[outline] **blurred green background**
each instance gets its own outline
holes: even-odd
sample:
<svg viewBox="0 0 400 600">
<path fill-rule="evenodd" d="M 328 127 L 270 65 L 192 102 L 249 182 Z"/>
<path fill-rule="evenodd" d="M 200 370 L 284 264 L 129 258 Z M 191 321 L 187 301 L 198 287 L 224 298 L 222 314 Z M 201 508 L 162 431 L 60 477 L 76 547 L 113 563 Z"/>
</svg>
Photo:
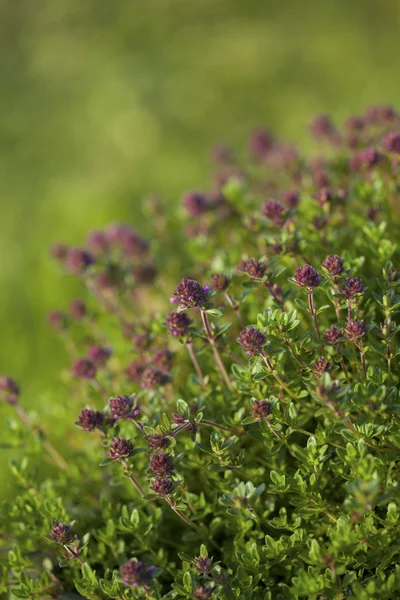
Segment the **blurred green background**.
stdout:
<svg viewBox="0 0 400 600">
<path fill-rule="evenodd" d="M 209 172 L 209 148 L 216 140 L 242 146 L 250 129 L 263 124 L 289 139 L 306 144 L 307 124 L 316 111 L 330 111 L 339 119 L 372 103 L 400 103 L 399 57 L 400 7 L 398 0 L 276 0 L 0 0 L 0 76 L 0 181 L 1 321 L 0 372 L 13 375 L 24 387 L 23 404 L 31 407 L 40 405 L 42 392 L 56 394 L 58 373 L 66 358 L 60 342 L 43 321 L 48 309 L 64 307 L 72 294 L 72 284 L 66 276 L 63 280 L 48 258 L 47 247 L 57 239 L 80 244 L 87 230 L 116 219 L 142 223 L 139 204 L 143 195 L 155 192 L 175 204 L 185 189 L 207 187 Z"/>
</svg>

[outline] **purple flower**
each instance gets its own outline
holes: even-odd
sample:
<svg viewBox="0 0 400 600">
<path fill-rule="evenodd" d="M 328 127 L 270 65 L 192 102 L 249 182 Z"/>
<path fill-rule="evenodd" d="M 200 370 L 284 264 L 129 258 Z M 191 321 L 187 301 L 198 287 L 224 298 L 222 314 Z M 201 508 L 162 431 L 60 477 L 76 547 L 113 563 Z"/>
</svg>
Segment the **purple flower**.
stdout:
<svg viewBox="0 0 400 600">
<path fill-rule="evenodd" d="M 359 159 L 360 165 L 366 168 L 366 169 L 370 169 L 375 166 L 379 164 L 383 159 L 383 155 L 379 151 L 372 147 L 369 147 L 362 150 L 359 154 Z"/>
<path fill-rule="evenodd" d="M 380 105 L 374 105 L 367 108 L 365 115 L 367 122 L 374 125 L 385 125 L 392 122 L 397 119 L 398 115 L 394 108 L 390 106 Z"/>
<path fill-rule="evenodd" d="M 106 239 L 111 243 L 120 246 L 128 257 L 137 257 L 143 255 L 148 249 L 148 242 L 137 233 L 130 225 L 116 223 L 108 226 L 105 231 Z"/>
<path fill-rule="evenodd" d="M 71 301 L 69 307 L 69 313 L 71 317 L 77 320 L 79 320 L 83 319 L 86 315 L 87 311 L 86 304 L 82 301 L 78 299 Z"/>
<path fill-rule="evenodd" d="M 67 327 L 67 316 L 65 312 L 61 311 L 51 311 L 46 315 L 46 320 L 49 326 L 55 331 L 64 331 Z"/>
<path fill-rule="evenodd" d="M 92 254 L 85 249 L 77 248 L 73 248 L 68 251 L 65 263 L 67 270 L 74 274 L 80 274 L 85 272 L 89 266 L 90 266 L 95 262 Z"/>
<path fill-rule="evenodd" d="M 345 334 L 348 339 L 353 342 L 357 342 L 362 340 L 366 334 L 366 330 L 365 325 L 363 320 L 357 321 L 352 320 L 347 323 L 345 330 Z"/>
<path fill-rule="evenodd" d="M 387 151 L 390 152 L 397 154 L 400 154 L 400 132 L 391 132 L 386 135 L 386 136 L 384 140 L 384 145 Z"/>
<path fill-rule="evenodd" d="M 290 207 L 291 208 L 295 208 L 299 204 L 300 198 L 298 191 L 294 190 L 287 190 L 283 195 L 283 199 L 286 205 Z"/>
<path fill-rule="evenodd" d="M 178 285 L 174 293 L 174 296 L 171 301 L 179 304 L 182 309 L 186 309 L 194 307 L 203 307 L 206 302 L 206 290 L 196 280 L 188 278 L 183 278 Z"/>
<path fill-rule="evenodd" d="M 351 131 L 362 131 L 365 127 L 366 123 L 364 119 L 364 118 L 356 116 L 351 116 L 346 120 L 345 124 L 346 128 Z"/>
<path fill-rule="evenodd" d="M 230 280 L 226 275 L 219 273 L 217 274 L 212 274 L 211 277 L 211 287 L 216 290 L 222 291 L 226 291 L 229 286 L 230 282 Z"/>
<path fill-rule="evenodd" d="M 174 337 L 184 337 L 188 335 L 189 331 L 189 327 L 191 320 L 187 314 L 183 312 L 171 311 L 167 317 L 166 322 L 168 329 L 169 334 Z"/>
<path fill-rule="evenodd" d="M 177 424 L 175 425 L 180 425 L 184 423 L 185 423 L 186 419 L 185 416 L 179 413 L 173 413 L 172 418 L 172 423 Z"/>
<path fill-rule="evenodd" d="M 203 557 L 198 557 L 194 558 L 193 563 L 193 568 L 200 573 L 204 575 L 208 575 L 211 570 L 213 561 L 213 558 L 210 558 L 206 556 L 201 556 Z"/>
<path fill-rule="evenodd" d="M 104 421 L 104 416 L 102 412 L 96 410 L 86 409 L 82 409 L 77 421 L 76 424 L 83 429 L 87 433 L 92 431 L 96 428 L 102 425 Z"/>
<path fill-rule="evenodd" d="M 158 450 L 167 448 L 169 444 L 169 439 L 166 437 L 159 434 L 153 434 L 147 440 L 149 445 L 151 449 L 156 451 Z"/>
<path fill-rule="evenodd" d="M 273 147 L 274 143 L 273 137 L 266 130 L 262 129 L 257 129 L 251 133 L 249 140 L 249 150 L 252 157 L 256 160 L 263 160 Z"/>
<path fill-rule="evenodd" d="M 151 356 L 150 362 L 158 368 L 165 372 L 169 372 L 172 366 L 173 353 L 166 348 L 161 348 L 156 350 L 152 357 Z"/>
<path fill-rule="evenodd" d="M 6 403 L 13 405 L 17 403 L 20 393 L 20 387 L 13 378 L 6 375 L 0 375 L 0 394 L 3 398 Z"/>
<path fill-rule="evenodd" d="M 320 284 L 321 278 L 317 270 L 307 263 L 306 265 L 297 268 L 295 274 L 295 278 L 296 284 L 300 287 L 306 287 L 310 289 L 316 287 Z"/>
<path fill-rule="evenodd" d="M 330 203 L 334 200 L 335 196 L 334 192 L 331 188 L 327 187 L 323 187 L 317 191 L 316 195 L 316 199 L 319 205 L 322 206 Z"/>
<path fill-rule="evenodd" d="M 187 212 L 190 217 L 196 217 L 204 213 L 209 209 L 209 205 L 206 197 L 198 192 L 190 192 L 185 195 L 183 199 L 182 203 Z"/>
<path fill-rule="evenodd" d="M 344 260 L 337 255 L 328 255 L 325 259 L 322 265 L 328 272 L 330 275 L 334 276 L 341 275 L 344 270 Z"/>
<path fill-rule="evenodd" d="M 144 371 L 145 371 L 145 366 L 142 362 L 134 361 L 129 364 L 130 365 L 126 368 L 125 372 L 129 378 L 129 379 L 135 383 L 139 383 L 141 379 Z"/>
<path fill-rule="evenodd" d="M 173 462 L 171 457 L 168 454 L 162 453 L 160 454 L 155 454 L 151 457 L 150 464 L 150 468 L 157 476 L 162 477 L 167 477 L 173 474 L 174 468 Z"/>
<path fill-rule="evenodd" d="M 116 461 L 120 461 L 125 458 L 128 458 L 132 454 L 133 450 L 133 445 L 131 441 L 126 439 L 123 439 L 119 437 L 115 437 L 112 441 L 108 451 L 108 455 L 112 460 Z"/>
<path fill-rule="evenodd" d="M 155 567 L 149 567 L 146 563 L 139 561 L 135 559 L 131 559 L 120 568 L 120 574 L 124 583 L 125 587 L 137 587 L 147 585 L 151 579 L 153 574 L 155 570 Z"/>
<path fill-rule="evenodd" d="M 149 366 L 144 371 L 141 380 L 141 387 L 145 389 L 153 389 L 165 385 L 170 379 L 167 373 L 156 368 Z"/>
<path fill-rule="evenodd" d="M 332 369 L 332 364 L 323 357 L 321 357 L 317 359 L 317 360 L 312 366 L 313 372 L 315 377 L 318 378 L 322 376 L 324 372 L 330 372 Z"/>
<path fill-rule="evenodd" d="M 104 366 L 107 361 L 110 357 L 112 353 L 111 348 L 105 347 L 98 345 L 92 345 L 88 350 L 88 358 L 94 363 L 97 368 Z"/>
<path fill-rule="evenodd" d="M 72 367 L 72 371 L 74 376 L 84 379 L 91 379 L 95 377 L 97 370 L 95 365 L 90 359 L 86 358 L 78 358 L 74 360 Z"/>
<path fill-rule="evenodd" d="M 253 258 L 241 262 L 239 265 L 240 270 L 248 274 L 252 280 L 256 280 L 261 279 L 264 277 L 266 270 L 266 265 L 262 262 Z"/>
<path fill-rule="evenodd" d="M 264 419 L 271 414 L 272 410 L 271 403 L 266 400 L 253 400 L 251 407 L 251 415 L 255 420 L 260 421 Z"/>
<path fill-rule="evenodd" d="M 60 545 L 65 545 L 70 543 L 76 539 L 72 532 L 71 526 L 66 523 L 58 521 L 53 521 L 49 536 L 51 540 Z"/>
<path fill-rule="evenodd" d="M 337 325 L 332 325 L 329 329 L 324 332 L 324 339 L 327 344 L 333 345 L 339 342 L 343 339 L 343 333 L 340 327 L 336 326 Z"/>
<path fill-rule="evenodd" d="M 285 210 L 283 206 L 279 203 L 272 199 L 271 199 L 264 203 L 262 207 L 262 211 L 265 217 L 270 220 L 277 225 L 282 225 L 286 220 L 284 216 L 285 214 Z"/>
<path fill-rule="evenodd" d="M 326 138 L 335 138 L 337 135 L 337 131 L 329 115 L 323 114 L 318 114 L 313 120 L 310 125 L 310 129 L 312 134 L 315 138 L 320 140 Z"/>
<path fill-rule="evenodd" d="M 264 333 L 253 327 L 249 327 L 243 330 L 242 330 L 239 336 L 238 341 L 243 351 L 249 356 L 257 355 L 262 353 L 262 348 L 265 343 L 267 339 Z"/>
<path fill-rule="evenodd" d="M 113 419 L 118 420 L 130 420 L 140 414 L 140 409 L 134 406 L 133 400 L 128 396 L 120 395 L 116 397 L 109 400 L 110 413 Z"/>
<path fill-rule="evenodd" d="M 160 478 L 156 478 L 150 487 L 155 494 L 159 497 L 163 497 L 168 496 L 172 493 L 173 489 L 173 483 L 170 479 Z"/>
<path fill-rule="evenodd" d="M 106 235 L 104 231 L 98 230 L 94 230 L 88 233 L 87 240 L 87 244 L 90 251 L 96 256 L 104 254 L 109 250 L 109 244 Z"/>
<path fill-rule="evenodd" d="M 208 600 L 211 596 L 213 591 L 211 587 L 209 586 L 196 586 L 194 593 L 194 598 L 197 600 Z"/>
<path fill-rule="evenodd" d="M 364 285 L 362 279 L 358 277 L 349 277 L 343 282 L 342 291 L 343 296 L 347 299 L 350 300 L 354 298 L 358 295 L 362 295 L 365 291 Z"/>
</svg>

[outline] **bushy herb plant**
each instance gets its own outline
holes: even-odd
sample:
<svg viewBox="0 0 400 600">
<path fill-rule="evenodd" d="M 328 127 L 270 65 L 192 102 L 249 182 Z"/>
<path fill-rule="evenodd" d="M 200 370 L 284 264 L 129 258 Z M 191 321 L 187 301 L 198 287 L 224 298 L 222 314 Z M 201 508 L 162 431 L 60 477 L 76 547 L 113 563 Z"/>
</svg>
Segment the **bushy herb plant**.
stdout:
<svg viewBox="0 0 400 600">
<path fill-rule="evenodd" d="M 72 362 L 63 376 L 68 389 L 64 444 L 54 444 L 50 429 L 44 431 L 11 376 L 0 377 L 1 398 L 17 412 L 4 428 L 3 437 L 25 451 L 23 460 L 11 462 L 16 496 L 0 509 L 0 592 L 19 598 L 222 599 L 392 599 L 400 597 L 399 533 L 400 492 L 399 488 L 400 430 L 398 314 L 400 304 L 398 263 L 400 142 L 400 116 L 391 107 L 375 106 L 337 128 L 328 116 L 317 116 L 310 127 L 318 145 L 318 157 L 309 159 L 262 129 L 251 133 L 248 159 L 236 159 L 231 149 L 219 146 L 213 150 L 215 174 L 211 192 L 187 192 L 178 211 L 156 198 L 147 199 L 144 206 L 152 231 L 147 240 L 130 226 L 118 223 L 89 233 L 83 248 L 57 243 L 50 251 L 60 269 L 81 279 L 83 293 L 65 309 L 48 314 L 48 323 L 66 343 Z"/>
</svg>

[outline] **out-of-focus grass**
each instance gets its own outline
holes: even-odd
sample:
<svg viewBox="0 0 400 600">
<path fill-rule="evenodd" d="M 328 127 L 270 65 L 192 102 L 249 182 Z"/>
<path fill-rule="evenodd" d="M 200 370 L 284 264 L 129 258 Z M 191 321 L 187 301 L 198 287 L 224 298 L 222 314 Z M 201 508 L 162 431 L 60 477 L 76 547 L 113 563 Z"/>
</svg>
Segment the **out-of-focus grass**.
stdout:
<svg viewBox="0 0 400 600">
<path fill-rule="evenodd" d="M 47 247 L 57 239 L 80 243 L 87 229 L 115 220 L 143 221 L 138 204 L 144 193 L 157 192 L 176 203 L 183 189 L 207 186 L 208 148 L 217 140 L 241 144 L 251 128 L 264 123 L 286 138 L 303 141 L 308 121 L 316 111 L 332 111 L 339 119 L 374 102 L 399 103 L 400 89 L 398 70 L 400 13 L 397 0 L 329 0 L 301 3 L 297 1 L 163 0 L 145 2 L 97 0 L 2 0 L 0 7 L 0 182 L 1 324 L 0 371 L 14 375 L 26 391 L 23 403 L 40 408 L 42 393 L 53 394 L 52 403 L 57 403 L 57 376 L 65 358 L 62 347 L 43 322 L 49 309 L 64 306 L 73 293 L 73 284 L 66 277 L 62 281 L 47 257 Z"/>
</svg>

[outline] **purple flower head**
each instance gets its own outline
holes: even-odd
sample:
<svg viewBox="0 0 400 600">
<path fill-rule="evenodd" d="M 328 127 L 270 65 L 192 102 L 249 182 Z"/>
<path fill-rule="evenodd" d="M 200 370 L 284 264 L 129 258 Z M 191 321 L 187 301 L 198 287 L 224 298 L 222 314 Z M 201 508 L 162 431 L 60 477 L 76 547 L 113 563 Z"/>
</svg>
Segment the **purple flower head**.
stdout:
<svg viewBox="0 0 400 600">
<path fill-rule="evenodd" d="M 92 431 L 96 428 L 102 425 L 104 421 L 104 416 L 102 412 L 86 408 L 81 410 L 80 414 L 76 423 L 80 427 L 87 433 Z"/>
<path fill-rule="evenodd" d="M 86 316 L 87 312 L 86 304 L 82 301 L 78 299 L 71 301 L 69 307 L 69 313 L 71 317 L 77 320 L 81 320 L 82 319 Z"/>
<path fill-rule="evenodd" d="M 213 591 L 211 587 L 209 586 L 196 586 L 194 593 L 194 598 L 197 600 L 208 600 L 211 596 Z"/>
<path fill-rule="evenodd" d="M 151 346 L 152 340 L 149 334 L 150 333 L 145 332 L 143 333 L 139 333 L 135 335 L 133 335 L 131 339 L 133 347 L 137 350 L 140 351 L 145 351 Z"/>
<path fill-rule="evenodd" d="M 383 161 L 383 154 L 376 149 L 372 147 L 368 147 L 360 151 L 359 156 L 358 154 L 360 165 L 365 168 L 370 169 Z"/>
<path fill-rule="evenodd" d="M 51 311 L 46 315 L 46 320 L 49 326 L 55 331 L 62 331 L 66 329 L 68 320 L 65 312 L 61 311 Z"/>
<path fill-rule="evenodd" d="M 221 273 L 217 273 L 219 274 L 212 274 L 211 277 L 211 287 L 216 290 L 222 291 L 226 291 L 229 286 L 230 282 L 230 279 L 225 275 Z"/>
<path fill-rule="evenodd" d="M 266 267 L 265 263 L 254 258 L 250 258 L 250 259 L 240 262 L 238 266 L 240 270 L 248 274 L 252 280 L 257 280 L 262 279 L 264 276 L 266 271 Z"/>
<path fill-rule="evenodd" d="M 322 206 L 330 203 L 334 200 L 335 196 L 334 192 L 331 188 L 327 187 L 323 187 L 317 191 L 316 195 L 316 199 L 319 205 Z"/>
<path fill-rule="evenodd" d="M 119 437 L 115 437 L 112 441 L 108 451 L 108 455 L 112 460 L 116 461 L 120 461 L 125 458 L 128 458 L 132 454 L 133 450 L 133 445 L 131 441 L 126 439 L 123 439 Z"/>
<path fill-rule="evenodd" d="M 386 125 L 395 121 L 398 116 L 394 108 L 390 106 L 380 105 L 374 105 L 367 108 L 365 115 L 367 122 L 374 125 Z"/>
<path fill-rule="evenodd" d="M 270 220 L 275 224 L 281 226 L 285 221 L 285 210 L 283 206 L 278 202 L 272 199 L 271 199 L 263 204 L 262 209 L 263 214 L 266 218 Z"/>
<path fill-rule="evenodd" d="M 150 469 L 158 476 L 163 477 L 167 477 L 173 474 L 174 468 L 173 462 L 171 457 L 168 454 L 162 453 L 160 454 L 155 454 L 151 457 L 150 464 Z"/>
<path fill-rule="evenodd" d="M 148 242 L 143 238 L 129 225 L 116 223 L 108 226 L 105 231 L 105 236 L 109 243 L 120 246 L 127 256 L 131 258 L 141 256 L 148 250 Z"/>
<path fill-rule="evenodd" d="M 249 327 L 243 330 L 242 330 L 239 336 L 238 341 L 243 351 L 249 356 L 258 355 L 262 353 L 262 348 L 265 343 L 267 339 L 264 333 L 258 329 L 253 327 Z"/>
<path fill-rule="evenodd" d="M 50 251 L 50 253 L 49 251 L 51 257 L 56 260 L 62 262 L 64 262 L 66 258 L 69 251 L 69 247 L 66 244 L 62 243 L 56 243 L 51 246 Z"/>
<path fill-rule="evenodd" d="M 172 416 L 172 423 L 179 425 L 184 424 L 186 420 L 185 416 L 180 413 L 174 413 Z"/>
<path fill-rule="evenodd" d="M 257 129 L 251 133 L 249 140 L 249 148 L 250 154 L 254 160 L 263 160 L 266 156 L 272 149 L 274 144 L 274 139 L 270 133 L 263 129 Z"/>
<path fill-rule="evenodd" d="M 76 539 L 76 537 L 72 532 L 71 526 L 66 523 L 58 521 L 53 521 L 49 535 L 50 539 L 56 543 L 60 545 L 65 545 L 70 543 Z"/>
<path fill-rule="evenodd" d="M 73 248 L 68 251 L 66 259 L 65 265 L 68 271 L 74 274 L 81 274 L 85 272 L 95 261 L 93 256 L 90 252 L 85 249 L 77 248 Z"/>
<path fill-rule="evenodd" d="M 187 314 L 188 313 L 173 311 L 168 314 L 166 321 L 167 326 L 169 334 L 174 337 L 184 337 L 188 335 L 189 331 L 189 327 L 191 320 Z"/>
<path fill-rule="evenodd" d="M 170 479 L 160 478 L 156 478 L 150 487 L 153 492 L 159 497 L 163 497 L 168 496 L 172 493 L 173 489 L 173 483 Z"/>
<path fill-rule="evenodd" d="M 327 344 L 333 345 L 339 342 L 343 339 L 343 333 L 340 327 L 336 326 L 337 325 L 332 325 L 329 329 L 324 332 L 324 339 Z"/>
<path fill-rule="evenodd" d="M 315 377 L 318 378 L 322 376 L 324 372 L 330 372 L 332 369 L 332 364 L 323 357 L 321 357 L 317 359 L 317 360 L 312 366 L 313 372 Z"/>
<path fill-rule="evenodd" d="M 169 439 L 166 437 L 159 434 L 152 434 L 147 440 L 149 445 L 151 449 L 156 451 L 158 450 L 167 448 L 169 444 Z"/>
<path fill-rule="evenodd" d="M 344 260 L 337 255 L 328 255 L 325 259 L 322 265 L 328 272 L 331 276 L 337 276 L 342 274 L 344 270 Z"/>
<path fill-rule="evenodd" d="M 313 175 L 313 179 L 314 183 L 317 188 L 325 188 L 329 185 L 330 181 L 328 173 L 324 170 L 317 170 L 319 171 L 315 171 Z"/>
<path fill-rule="evenodd" d="M 72 370 L 74 377 L 85 379 L 91 379 L 95 377 L 97 370 L 95 365 L 90 359 L 86 358 L 78 358 L 73 361 Z"/>
<path fill-rule="evenodd" d="M 196 217 L 208 211 L 209 207 L 209 204 L 206 197 L 204 195 L 197 192 L 189 192 L 183 197 L 182 203 L 187 212 L 190 217 Z"/>
<path fill-rule="evenodd" d="M 6 375 L 0 375 L 0 394 L 3 398 L 6 403 L 13 405 L 17 403 L 20 393 L 20 387 L 13 378 Z"/>
<path fill-rule="evenodd" d="M 354 298 L 359 295 L 361 295 L 365 292 L 365 288 L 362 279 L 358 277 L 349 277 L 343 282 L 342 291 L 343 296 L 347 299 L 350 300 Z"/>
<path fill-rule="evenodd" d="M 364 118 L 356 116 L 351 116 L 346 120 L 345 125 L 348 130 L 352 132 L 356 131 L 357 132 L 362 131 L 365 127 L 366 123 Z"/>
<path fill-rule="evenodd" d="M 310 130 L 312 134 L 316 139 L 320 140 L 326 138 L 335 138 L 337 135 L 337 131 L 329 115 L 323 114 L 318 114 L 313 120 L 310 125 Z"/>
<path fill-rule="evenodd" d="M 136 283 L 142 285 L 149 284 L 153 282 L 157 275 L 157 269 L 153 264 L 149 263 L 141 263 L 133 266 L 131 270 L 131 274 L 132 274 Z"/>
<path fill-rule="evenodd" d="M 133 588 L 142 586 L 147 585 L 150 581 L 152 577 L 156 567 L 149 567 L 146 563 L 139 561 L 135 559 L 131 559 L 123 565 L 120 569 L 120 574 L 124 583 L 125 587 Z"/>
<path fill-rule="evenodd" d="M 255 420 L 260 421 L 264 419 L 271 414 L 272 410 L 271 403 L 266 400 L 253 400 L 251 407 L 251 412 L 250 410 L 251 415 Z"/>
<path fill-rule="evenodd" d="M 141 382 L 141 387 L 145 389 L 153 389 L 165 385 L 170 379 L 167 373 L 156 368 L 148 366 L 144 371 L 142 375 Z"/>
<path fill-rule="evenodd" d="M 165 372 L 170 371 L 172 367 L 173 353 L 166 348 L 161 348 L 156 350 L 150 360 L 153 365 Z"/>
<path fill-rule="evenodd" d="M 134 406 L 133 400 L 128 396 L 120 395 L 116 397 L 109 400 L 110 414 L 114 420 L 130 420 L 140 414 L 140 409 Z"/>
<path fill-rule="evenodd" d="M 87 240 L 87 244 L 90 251 L 96 256 L 102 255 L 108 252 L 109 248 L 109 243 L 106 236 L 105 232 L 100 230 L 94 230 L 88 233 Z"/>
<path fill-rule="evenodd" d="M 193 563 L 193 568 L 200 573 L 204 575 L 208 575 L 211 570 L 213 561 L 213 558 L 210 558 L 206 556 L 201 556 L 203 557 L 198 557 L 194 558 Z"/>
<path fill-rule="evenodd" d="M 135 383 L 137 383 L 141 380 L 145 367 L 142 362 L 134 361 L 129 364 L 130 365 L 126 368 L 125 372 L 130 380 Z"/>
<path fill-rule="evenodd" d="M 286 205 L 290 208 L 294 208 L 298 206 L 300 199 L 300 197 L 298 191 L 294 190 L 287 190 L 283 195 L 283 199 Z"/>
<path fill-rule="evenodd" d="M 386 135 L 386 136 L 384 140 L 384 145 L 387 151 L 392 153 L 399 154 L 400 154 L 400 132 L 391 132 Z"/>
<path fill-rule="evenodd" d="M 104 366 L 107 361 L 110 357 L 112 353 L 111 349 L 109 347 L 105 347 L 98 345 L 92 345 L 88 350 L 88 358 L 94 363 L 97 368 Z"/>
<path fill-rule="evenodd" d="M 297 268 L 295 274 L 295 278 L 296 284 L 300 287 L 306 287 L 310 289 L 317 287 L 320 284 L 321 278 L 317 270 L 307 263 L 306 265 Z"/>
<path fill-rule="evenodd" d="M 174 293 L 174 296 L 171 301 L 179 304 L 182 309 L 186 309 L 194 307 L 203 307 L 206 302 L 206 290 L 196 280 L 188 278 L 183 278 L 178 285 Z"/>
<path fill-rule="evenodd" d="M 347 323 L 345 330 L 345 334 L 348 339 L 353 342 L 357 342 L 362 340 L 366 334 L 366 330 L 365 325 L 363 320 L 357 321 L 352 320 Z"/>
</svg>

